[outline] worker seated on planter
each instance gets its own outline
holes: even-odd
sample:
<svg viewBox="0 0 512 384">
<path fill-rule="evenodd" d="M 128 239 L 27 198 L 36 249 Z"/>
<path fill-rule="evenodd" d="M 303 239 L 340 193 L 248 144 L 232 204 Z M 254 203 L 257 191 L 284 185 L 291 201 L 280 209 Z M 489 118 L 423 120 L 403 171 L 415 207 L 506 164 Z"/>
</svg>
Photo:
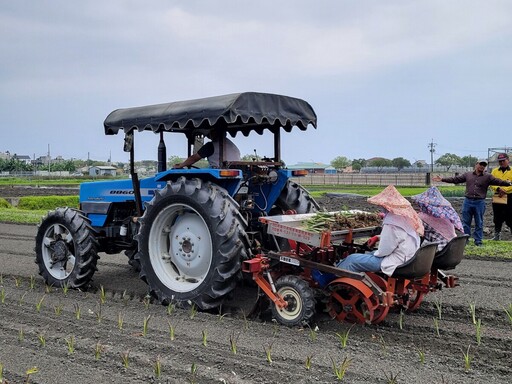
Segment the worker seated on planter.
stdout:
<svg viewBox="0 0 512 384">
<path fill-rule="evenodd" d="M 412 201 L 416 203 L 420 211 L 419 216 L 423 223 L 424 227 L 424 241 L 429 242 L 438 242 L 438 252 L 445 247 L 449 241 L 457 236 L 456 230 L 462 233 L 464 232 L 461 220 L 458 214 L 452 206 L 450 202 L 444 198 L 438 188 L 433 186 L 426 191 L 420 194 L 411 197 Z"/>
<path fill-rule="evenodd" d="M 398 192 L 394 186 L 390 185 L 377 195 L 368 199 L 368 202 L 383 207 L 386 211 L 380 236 L 378 249 L 372 252 L 363 254 L 357 253 L 352 254 L 339 262 L 336 267 L 355 272 L 382 272 L 390 277 L 398 266 L 402 265 L 412 258 L 420 246 L 420 235 L 423 235 L 424 229 L 423 225 L 418 215 L 409 202 Z"/>
</svg>

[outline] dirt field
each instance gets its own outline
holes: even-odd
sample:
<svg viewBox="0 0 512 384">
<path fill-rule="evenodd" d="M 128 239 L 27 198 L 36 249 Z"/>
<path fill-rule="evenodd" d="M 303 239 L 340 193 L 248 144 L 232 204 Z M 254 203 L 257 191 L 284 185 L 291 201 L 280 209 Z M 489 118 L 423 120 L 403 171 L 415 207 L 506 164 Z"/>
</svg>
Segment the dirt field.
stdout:
<svg viewBox="0 0 512 384">
<path fill-rule="evenodd" d="M 257 289 L 240 285 L 233 299 L 218 313 L 194 313 L 190 310 L 175 309 L 170 315 L 167 308 L 147 301 L 147 287 L 130 268 L 124 255 L 102 255 L 91 288 L 86 292 L 52 289 L 47 292 L 34 263 L 34 246 L 35 226 L 0 224 L 0 299 L 0 362 L 3 366 L 3 378 L 10 383 L 25 383 L 27 369 L 37 366 L 39 370 L 29 378 L 32 383 L 192 383 L 337 383 L 332 366 L 332 360 L 339 366 L 344 359 L 350 360 L 344 383 L 510 383 L 512 365 L 512 326 L 502 307 L 512 303 L 512 262 L 464 259 L 454 272 L 460 277 L 460 287 L 430 294 L 417 312 L 405 315 L 400 329 L 400 316 L 393 312 L 378 326 L 352 326 L 336 322 L 321 313 L 317 315 L 312 329 L 288 328 L 272 323 L 269 318 L 248 320 L 246 316 L 256 299 Z M 481 320 L 481 341 L 478 345 L 469 309 L 470 303 L 476 306 L 476 318 Z M 355 200 L 325 199 L 320 202 L 331 210 L 333 205 L 356 207 Z M 342 348 L 338 335 L 350 329 L 347 346 Z M 436 304 L 442 308 L 438 335 L 433 321 L 438 315 Z M 465 369 L 463 354 L 467 349 L 472 359 L 469 370 Z M 154 370 L 157 360 L 161 365 L 160 377 Z M 175 330 L 175 340 L 170 339 L 170 325 Z M 230 339 L 236 342 L 236 355 L 232 350 Z M 267 359 L 265 350 L 270 351 L 272 364 Z M 122 355 L 127 356 L 127 368 L 123 364 Z M 145 318 L 147 322 L 147 333 L 143 334 Z M 100 288 L 105 290 L 103 305 Z M 312 365 L 307 369 L 306 362 L 309 358 Z M 365 201 L 358 199 L 362 208 Z M 75 317 L 79 308 L 80 318 Z"/>
</svg>

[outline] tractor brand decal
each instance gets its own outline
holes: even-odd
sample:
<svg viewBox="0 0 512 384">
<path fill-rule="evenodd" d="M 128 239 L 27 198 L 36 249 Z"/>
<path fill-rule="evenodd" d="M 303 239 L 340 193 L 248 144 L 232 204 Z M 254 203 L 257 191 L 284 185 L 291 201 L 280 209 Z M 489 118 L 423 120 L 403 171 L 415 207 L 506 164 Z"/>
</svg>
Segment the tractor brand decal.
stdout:
<svg viewBox="0 0 512 384">
<path fill-rule="evenodd" d="M 112 190 L 108 193 L 110 194 L 121 195 L 129 195 L 134 194 L 134 191 L 132 190 Z"/>
</svg>

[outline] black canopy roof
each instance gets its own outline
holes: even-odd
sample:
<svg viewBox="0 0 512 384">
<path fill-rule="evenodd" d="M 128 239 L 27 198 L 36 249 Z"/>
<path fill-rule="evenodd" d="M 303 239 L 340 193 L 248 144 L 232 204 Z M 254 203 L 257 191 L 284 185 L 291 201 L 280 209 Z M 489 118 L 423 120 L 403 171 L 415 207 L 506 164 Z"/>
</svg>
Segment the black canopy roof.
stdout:
<svg viewBox="0 0 512 384">
<path fill-rule="evenodd" d="M 286 96 L 264 93 L 246 92 L 199 99 L 115 110 L 108 115 L 104 123 L 105 131 L 107 135 L 117 134 L 121 128 L 124 132 L 150 130 L 156 133 L 161 131 L 182 132 L 186 134 L 207 133 L 211 130 L 224 130 L 234 136 L 240 131 L 247 136 L 251 130 L 262 135 L 264 129 L 269 129 L 274 132 L 282 127 L 288 133 L 295 126 L 302 130 L 306 130 L 309 123 L 316 128 L 317 120 L 315 112 L 309 104 L 303 100 Z"/>
</svg>

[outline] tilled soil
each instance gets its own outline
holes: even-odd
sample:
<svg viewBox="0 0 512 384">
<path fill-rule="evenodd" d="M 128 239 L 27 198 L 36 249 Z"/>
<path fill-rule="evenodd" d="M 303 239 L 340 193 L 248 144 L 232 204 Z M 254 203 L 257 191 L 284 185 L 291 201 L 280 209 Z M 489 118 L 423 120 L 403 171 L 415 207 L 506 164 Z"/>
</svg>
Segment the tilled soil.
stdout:
<svg viewBox="0 0 512 384">
<path fill-rule="evenodd" d="M 90 289 L 86 292 L 45 287 L 34 263 L 34 240 L 36 226 L 0 224 L 0 363 L 3 367 L 3 379 L 10 383 L 24 383 L 27 379 L 26 370 L 37 366 L 38 372 L 31 375 L 30 383 L 106 382 L 117 383 L 337 383 L 333 363 L 338 367 L 345 360 L 350 361 L 344 381 L 350 383 L 390 383 L 395 375 L 398 383 L 509 383 L 512 366 L 512 325 L 502 308 L 512 303 L 512 262 L 464 259 L 454 272 L 460 279 L 460 286 L 428 294 L 426 300 L 416 312 L 403 315 L 391 312 L 381 325 L 352 325 L 336 322 L 323 313 L 318 313 L 311 328 L 288 328 L 265 318 L 248 319 L 248 314 L 256 300 L 258 292 L 253 286 L 240 286 L 231 301 L 221 310 L 209 313 L 163 307 L 146 298 L 147 287 L 128 265 L 126 255 L 102 255 Z M 337 210 L 344 205 L 354 208 L 365 208 L 365 199 L 351 197 L 320 202 L 328 210 Z M 470 303 L 475 305 L 476 319 L 481 321 L 481 341 L 477 342 L 476 328 L 470 314 Z M 339 336 L 349 331 L 347 346 L 342 348 Z M 469 369 L 465 368 L 463 353 L 468 353 L 471 358 Z M 158 360 L 161 367 L 160 375 L 154 367 Z M 175 333 L 174 341 L 170 336 L 171 327 Z M 148 326 L 144 335 L 145 320 Z"/>
</svg>

